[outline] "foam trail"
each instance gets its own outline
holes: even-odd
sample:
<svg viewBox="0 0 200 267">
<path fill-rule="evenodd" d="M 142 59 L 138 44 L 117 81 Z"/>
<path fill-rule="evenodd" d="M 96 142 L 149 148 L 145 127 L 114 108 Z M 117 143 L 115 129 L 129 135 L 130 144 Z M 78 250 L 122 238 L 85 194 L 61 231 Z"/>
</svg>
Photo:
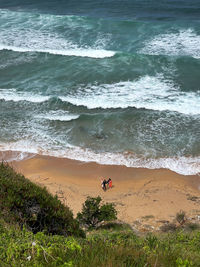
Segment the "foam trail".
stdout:
<svg viewBox="0 0 200 267">
<path fill-rule="evenodd" d="M 185 175 L 196 175 L 200 173 L 200 157 L 184 157 L 160 158 L 156 159 L 152 158 L 141 158 L 131 153 L 112 153 L 108 152 L 102 153 L 97 153 L 88 149 L 81 149 L 83 148 L 67 145 L 65 145 L 65 150 L 61 150 L 45 149 L 37 145 L 33 142 L 24 140 L 13 143 L 0 144 L 0 151 L 17 151 L 25 153 L 37 154 L 44 155 L 52 156 L 64 158 L 68 158 L 85 162 L 96 162 L 100 164 L 111 165 L 123 165 L 129 167 L 139 168 L 158 169 L 163 168 L 168 169 L 180 174 Z"/>
<path fill-rule="evenodd" d="M 112 57 L 116 54 L 115 53 L 114 51 L 109 51 L 101 49 L 90 49 L 92 48 L 84 49 L 80 48 L 72 49 L 62 49 L 64 50 L 59 49 L 53 50 L 55 49 L 43 49 L 33 48 L 19 47 L 4 45 L 0 44 L 0 50 L 10 50 L 16 52 L 24 52 L 22 53 L 28 52 L 47 53 L 56 55 L 71 56 L 83 57 L 98 58 L 103 58 Z"/>
<path fill-rule="evenodd" d="M 164 110 L 174 111 L 185 114 L 190 114 L 195 115 L 200 114 L 200 97 L 199 93 L 189 92 L 181 92 L 179 88 L 176 88 L 174 84 L 171 81 L 165 80 L 161 75 L 156 77 L 149 76 L 145 76 L 135 81 L 131 82 L 123 82 L 112 84 L 92 85 L 85 88 L 80 88 L 76 95 L 60 96 L 61 101 L 66 101 L 74 105 L 81 106 L 85 106 L 90 109 L 99 108 L 125 108 L 132 107 L 163 111 Z"/>
<path fill-rule="evenodd" d="M 0 100 L 11 101 L 17 102 L 20 101 L 26 101 L 35 103 L 39 103 L 44 102 L 50 99 L 50 97 L 49 96 L 35 95 L 30 94 L 21 92 L 17 92 L 16 89 L 0 89 Z"/>
</svg>

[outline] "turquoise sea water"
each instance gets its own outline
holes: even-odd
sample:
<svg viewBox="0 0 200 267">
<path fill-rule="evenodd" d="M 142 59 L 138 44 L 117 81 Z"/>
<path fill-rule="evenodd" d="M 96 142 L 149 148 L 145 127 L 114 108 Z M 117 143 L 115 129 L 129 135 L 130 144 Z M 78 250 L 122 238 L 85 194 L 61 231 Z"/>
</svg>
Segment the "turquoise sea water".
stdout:
<svg viewBox="0 0 200 267">
<path fill-rule="evenodd" d="M 8 1 L 0 0 L 0 150 L 9 150 L 44 154 L 109 164 L 119 164 L 136 167 L 159 168 L 167 168 L 183 174 L 195 174 L 200 172 L 200 2 L 196 0 L 188 1 L 142 1 L 136 0 L 114 1 L 54 1 Z"/>
</svg>

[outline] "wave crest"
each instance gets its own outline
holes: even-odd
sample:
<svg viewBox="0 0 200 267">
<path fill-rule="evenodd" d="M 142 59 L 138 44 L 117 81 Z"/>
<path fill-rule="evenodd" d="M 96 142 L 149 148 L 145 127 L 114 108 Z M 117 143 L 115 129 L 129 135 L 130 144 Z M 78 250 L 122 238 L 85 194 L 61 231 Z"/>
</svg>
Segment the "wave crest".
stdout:
<svg viewBox="0 0 200 267">
<path fill-rule="evenodd" d="M 182 92 L 170 81 L 166 80 L 161 76 L 154 77 L 150 76 L 145 76 L 133 82 L 129 81 L 125 82 L 121 82 L 113 84 L 92 85 L 85 88 L 80 88 L 76 94 L 77 95 L 60 96 L 61 101 L 66 101 L 74 105 L 81 106 L 85 106 L 90 109 L 99 108 L 107 109 L 108 108 L 129 108 L 127 107 L 143 108 L 153 110 L 157 110 L 161 111 L 165 110 L 174 111 L 185 114 L 191 114 L 196 115 L 200 113 L 200 97 L 198 93 L 190 92 Z"/>
<path fill-rule="evenodd" d="M 53 120 L 64 121 L 69 121 L 74 120 L 79 118 L 79 115 L 74 114 L 70 114 L 69 112 L 61 110 L 56 110 L 58 111 L 51 111 L 48 113 L 34 116 L 36 117 L 34 118 L 43 119 L 41 120 L 45 119 L 55 121 Z"/>
<path fill-rule="evenodd" d="M 97 35 L 92 43 L 87 45 L 87 42 L 83 40 L 82 32 L 84 32 L 84 19 L 80 17 L 76 18 L 69 16 L 64 17 L 49 15 L 42 15 L 38 16 L 37 14 L 21 12 L 4 11 L 0 10 L 0 50 L 9 50 L 22 53 L 28 52 L 47 53 L 55 55 L 70 56 L 97 58 L 102 58 L 113 57 L 116 53 L 113 51 L 106 50 L 106 44 L 109 40 L 108 35 Z M 73 39 L 71 35 L 73 32 L 77 31 L 77 28 L 83 29 L 78 39 Z M 64 32 L 60 33 L 58 28 L 64 28 Z M 87 33 L 85 39 L 88 39 Z"/>
<path fill-rule="evenodd" d="M 4 45 L 0 44 L 0 50 L 9 50 L 17 52 L 21 52 L 23 53 L 28 52 L 47 53 L 56 55 L 71 56 L 83 57 L 98 58 L 103 58 L 112 57 L 116 54 L 115 53 L 114 51 L 109 51 L 101 49 L 85 49 L 81 48 L 73 49 L 53 49 L 41 48 L 43 49 L 37 48 L 19 47 Z"/>
</svg>

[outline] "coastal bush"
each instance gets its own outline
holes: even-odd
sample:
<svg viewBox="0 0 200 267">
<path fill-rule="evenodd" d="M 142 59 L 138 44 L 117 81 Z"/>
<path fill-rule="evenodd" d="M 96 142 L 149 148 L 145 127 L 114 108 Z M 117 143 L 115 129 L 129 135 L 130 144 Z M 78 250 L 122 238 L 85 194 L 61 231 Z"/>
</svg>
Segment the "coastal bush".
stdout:
<svg viewBox="0 0 200 267">
<path fill-rule="evenodd" d="M 24 224 L 25 226 L 34 233 L 41 231 L 45 231 L 52 234 L 58 234 L 67 236 L 69 235 L 84 236 L 84 232 L 79 227 L 78 221 L 74 219 L 71 210 L 60 202 L 56 196 L 52 196 L 46 189 L 36 185 L 31 182 L 22 175 L 18 174 L 6 163 L 0 163 L 0 216 L 7 222 L 17 223 L 22 229 Z"/>
<path fill-rule="evenodd" d="M 103 205 L 100 205 L 100 204 L 102 200 L 100 196 L 96 197 L 97 198 L 88 197 L 82 207 L 82 212 L 77 214 L 77 218 L 79 222 L 83 225 L 88 228 L 94 228 L 98 226 L 102 221 L 108 221 L 117 219 L 117 212 L 114 207 L 114 204 L 112 203 L 107 203 Z"/>
</svg>

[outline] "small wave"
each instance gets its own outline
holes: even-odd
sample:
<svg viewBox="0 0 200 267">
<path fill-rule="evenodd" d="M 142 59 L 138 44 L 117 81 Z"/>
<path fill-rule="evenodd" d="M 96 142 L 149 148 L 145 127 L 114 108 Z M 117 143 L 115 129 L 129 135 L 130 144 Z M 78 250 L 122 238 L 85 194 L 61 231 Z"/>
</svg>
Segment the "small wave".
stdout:
<svg viewBox="0 0 200 267">
<path fill-rule="evenodd" d="M 99 58 L 103 58 L 112 57 L 116 54 L 115 53 L 114 51 L 109 51 L 101 49 L 81 49 L 83 48 L 59 50 L 59 49 L 56 50 L 52 49 L 48 49 L 28 48 L 22 47 L 8 46 L 0 44 L 0 50 L 9 50 L 17 52 L 28 52 L 47 53 L 56 55 L 73 56 L 82 57 Z"/>
<path fill-rule="evenodd" d="M 17 151 L 22 152 L 21 160 L 23 155 L 28 155 L 25 153 L 37 154 L 57 157 L 64 158 L 68 158 L 85 162 L 96 162 L 100 164 L 109 165 L 121 165 L 129 167 L 140 168 L 154 169 L 158 169 L 162 168 L 171 170 L 177 173 L 184 175 L 195 175 L 200 173 L 200 157 L 186 157 L 158 158 L 159 159 L 150 158 L 150 159 L 138 157 L 131 153 L 111 153 L 107 152 L 103 153 L 96 153 L 88 149 L 81 149 L 83 148 L 67 145 L 66 144 L 65 150 L 57 150 L 49 149 L 47 150 L 29 141 L 24 140 L 13 143 L 4 144 L 0 144 L 0 151 Z M 17 157 L 20 159 L 20 156 Z"/>
<path fill-rule="evenodd" d="M 47 101 L 51 97 L 47 96 L 37 95 L 32 95 L 27 93 L 21 92 L 17 92 L 17 90 L 15 89 L 0 89 L 0 100 L 11 101 L 17 102 L 22 101 L 26 101 L 35 103 L 39 103 Z"/>
<path fill-rule="evenodd" d="M 180 30 L 180 31 L 176 33 L 160 34 L 155 37 L 151 40 L 146 41 L 145 44 L 144 48 L 141 49 L 140 52 L 141 53 L 152 55 L 159 55 L 180 56 L 191 56 L 191 57 L 199 59 L 200 57 L 200 35 L 197 35 L 192 29 L 188 29 L 186 30 Z"/>
<path fill-rule="evenodd" d="M 170 81 L 166 80 L 161 76 L 153 77 L 149 76 L 145 76 L 133 82 L 129 81 L 125 82 L 121 82 L 113 84 L 91 85 L 86 88 L 82 88 L 74 95 L 64 96 L 60 96 L 61 101 L 66 101 L 74 105 L 79 106 L 85 106 L 90 109 L 99 108 L 126 108 L 130 107 L 141 108 L 163 111 L 165 110 L 174 111 L 185 114 L 191 114 L 196 115 L 200 113 L 200 98 L 198 93 L 190 92 L 182 92 Z"/>
<path fill-rule="evenodd" d="M 71 114 L 70 114 L 66 111 L 58 110 L 56 111 L 51 111 L 47 114 L 43 114 L 35 116 L 35 118 L 51 120 L 54 121 L 54 120 L 63 121 L 69 121 L 74 120 L 79 118 L 79 115 Z"/>
</svg>

